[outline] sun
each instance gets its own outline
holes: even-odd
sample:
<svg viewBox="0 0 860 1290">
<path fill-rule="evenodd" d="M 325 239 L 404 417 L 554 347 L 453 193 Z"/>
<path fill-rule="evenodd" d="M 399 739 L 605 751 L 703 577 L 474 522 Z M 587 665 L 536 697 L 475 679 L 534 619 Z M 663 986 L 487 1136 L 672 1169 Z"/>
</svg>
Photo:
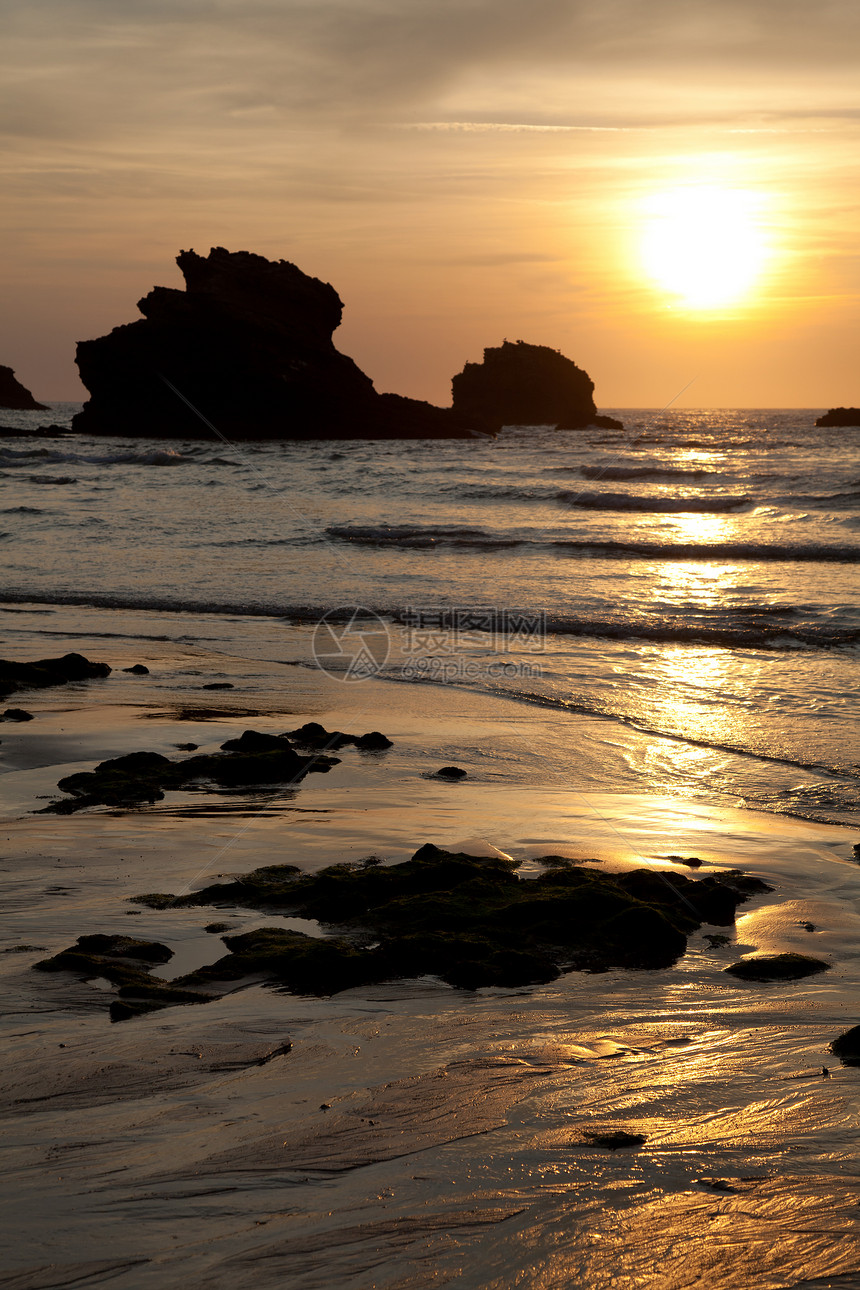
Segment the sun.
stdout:
<svg viewBox="0 0 860 1290">
<path fill-rule="evenodd" d="M 712 185 L 694 185 L 658 194 L 645 201 L 641 249 L 642 262 L 648 276 L 665 292 L 674 297 L 676 303 L 691 310 L 713 310 L 743 302 L 751 295 L 770 252 L 767 237 L 761 226 L 763 198 L 752 191 Z"/>
</svg>

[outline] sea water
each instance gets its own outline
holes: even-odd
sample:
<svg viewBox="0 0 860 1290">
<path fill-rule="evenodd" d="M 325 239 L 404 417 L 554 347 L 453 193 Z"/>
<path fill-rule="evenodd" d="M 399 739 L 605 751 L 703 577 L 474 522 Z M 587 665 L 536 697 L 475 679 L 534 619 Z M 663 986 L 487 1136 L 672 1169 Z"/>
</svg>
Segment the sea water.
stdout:
<svg viewBox="0 0 860 1290">
<path fill-rule="evenodd" d="M 317 669 L 320 617 L 347 624 L 354 611 L 381 616 L 386 658 L 377 650 L 369 672 L 401 684 L 465 687 L 558 713 L 558 730 L 581 718 L 598 721 L 604 736 L 578 752 L 576 772 L 586 782 L 608 789 L 697 793 L 822 820 L 851 821 L 857 808 L 857 653 L 860 640 L 860 429 L 815 428 L 815 412 L 782 410 L 652 412 L 619 410 L 625 430 L 509 427 L 493 440 L 290 443 L 172 442 L 108 438 L 3 439 L 0 443 L 0 541 L 3 553 L 2 613 L 7 641 L 67 628 L 200 640 L 236 659 L 267 658 Z M 36 425 L 46 414 L 5 413 L 6 425 Z M 326 657 L 327 672 L 347 674 L 354 656 Z M 69 421 L 74 405 L 55 405 L 50 416 L 59 424 Z"/>
</svg>

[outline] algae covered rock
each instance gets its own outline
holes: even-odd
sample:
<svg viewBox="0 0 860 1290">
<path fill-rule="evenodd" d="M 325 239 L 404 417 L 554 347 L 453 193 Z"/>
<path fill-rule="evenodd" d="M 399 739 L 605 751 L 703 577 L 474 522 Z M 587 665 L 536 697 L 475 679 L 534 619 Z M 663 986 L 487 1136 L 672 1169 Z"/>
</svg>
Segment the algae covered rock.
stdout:
<svg viewBox="0 0 860 1290">
<path fill-rule="evenodd" d="M 289 865 L 263 867 L 234 882 L 221 882 L 173 900 L 175 906 L 214 905 L 275 910 L 317 920 L 337 933 L 331 939 L 280 937 L 281 929 L 267 928 L 225 940 L 232 954 L 202 973 L 244 974 L 251 959 L 299 993 L 329 993 L 368 981 L 433 975 L 452 985 L 472 989 L 490 985 L 510 987 L 546 982 L 571 969 L 606 970 L 613 967 L 653 969 L 669 966 L 685 952 L 687 935 L 712 917 L 721 921 L 749 895 L 713 878 L 700 881 L 674 874 L 663 882 L 648 870 L 613 876 L 575 865 L 550 866 L 536 879 L 520 879 L 517 862 L 502 856 L 481 857 L 445 851 L 428 843 L 400 865 L 338 864 L 309 875 Z M 141 896 L 140 902 L 160 908 L 171 902 L 166 895 Z"/>
<path fill-rule="evenodd" d="M 593 397 L 594 384 L 587 373 L 560 352 L 549 347 L 505 340 L 501 346 L 484 349 L 482 363 L 468 363 L 452 380 L 453 408 L 458 417 L 474 429 L 490 432 L 498 431 L 503 425 L 554 425 L 560 428 L 580 428 L 593 424 L 622 429 L 621 423 L 612 418 L 598 416 Z"/>
<path fill-rule="evenodd" d="M 74 947 L 36 965 L 43 970 L 69 970 L 87 976 L 104 976 L 119 988 L 111 1007 L 112 1020 L 125 1020 L 172 1004 L 205 1002 L 246 979 L 264 979 L 297 994 L 324 996 L 376 982 L 431 976 L 459 989 L 513 988 L 546 983 L 571 970 L 656 969 L 670 966 L 685 952 L 687 933 L 749 898 L 741 876 L 729 874 L 724 891 L 717 877 L 700 881 L 677 874 L 654 884 L 651 870 L 608 875 L 572 862 L 546 864 L 538 879 L 521 879 L 518 862 L 502 855 L 478 857 L 425 844 L 401 864 L 383 865 L 371 856 L 365 862 L 337 864 L 310 875 L 289 864 L 262 867 L 237 880 L 217 883 L 183 897 L 154 893 L 136 898 L 140 904 L 159 909 L 210 905 L 260 909 L 319 921 L 320 936 L 278 926 L 266 926 L 222 937 L 228 952 L 212 963 L 169 982 L 152 979 L 148 969 L 171 952 L 159 944 L 114 936 L 82 936 Z M 221 930 L 225 925 L 213 923 L 206 930 Z"/>
<path fill-rule="evenodd" d="M 210 996 L 188 989 L 177 983 L 155 979 L 149 974 L 152 966 L 170 961 L 174 953 L 161 943 L 114 935 L 95 934 L 79 937 L 74 946 L 34 965 L 35 969 L 45 972 L 70 972 L 87 980 L 103 977 L 118 987 L 118 997 L 111 1002 L 109 1011 L 112 1022 L 122 1020 L 173 1005 L 206 1002 Z"/>
</svg>

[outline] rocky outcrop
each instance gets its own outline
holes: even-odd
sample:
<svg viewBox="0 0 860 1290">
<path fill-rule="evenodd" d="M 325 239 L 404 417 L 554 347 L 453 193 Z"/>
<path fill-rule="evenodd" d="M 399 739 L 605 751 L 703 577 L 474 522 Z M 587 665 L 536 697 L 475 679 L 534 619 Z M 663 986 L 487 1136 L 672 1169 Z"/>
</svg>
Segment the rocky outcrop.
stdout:
<svg viewBox="0 0 860 1290">
<path fill-rule="evenodd" d="M 554 425 L 561 429 L 581 428 L 591 424 L 612 428 L 623 428 L 621 421 L 597 415 L 593 395 L 594 385 L 587 373 L 558 351 L 548 347 L 504 340 L 502 346 L 484 349 L 483 363 L 468 363 L 452 381 L 454 414 L 474 429 L 495 433 L 504 425 Z"/>
<path fill-rule="evenodd" d="M 110 665 L 91 661 L 76 653 L 70 653 L 61 657 L 28 662 L 19 662 L 11 660 L 0 660 L 0 699 L 21 690 L 40 689 L 90 679 L 107 677 L 111 672 Z"/>
<path fill-rule="evenodd" d="M 256 254 L 213 248 L 207 257 L 183 250 L 176 259 L 186 283 L 185 290 L 156 287 L 137 305 L 144 318 L 113 330 L 109 335 L 77 344 L 77 365 L 91 397 L 72 423 L 76 432 L 211 439 L 215 429 L 231 439 L 291 439 L 465 437 L 469 432 L 451 410 L 391 394 L 378 395 L 370 378 L 333 346 L 332 335 L 341 322 L 343 305 L 335 289 L 284 260 L 272 262 Z"/>
<path fill-rule="evenodd" d="M 11 410 L 47 410 L 47 406 L 36 401 L 30 391 L 17 380 L 11 367 L 0 365 L 0 408 Z"/>
<path fill-rule="evenodd" d="M 816 420 L 815 425 L 819 427 L 833 426 L 838 427 L 860 427 L 860 409 L 852 407 L 848 408 L 838 407 L 830 410 Z"/>
</svg>

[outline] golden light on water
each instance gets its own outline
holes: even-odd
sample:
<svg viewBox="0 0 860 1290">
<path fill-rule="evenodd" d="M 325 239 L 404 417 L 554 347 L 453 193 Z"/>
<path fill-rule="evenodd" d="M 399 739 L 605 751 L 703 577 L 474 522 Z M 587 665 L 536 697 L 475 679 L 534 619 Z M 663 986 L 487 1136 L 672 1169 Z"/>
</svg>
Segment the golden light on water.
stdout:
<svg viewBox="0 0 860 1290">
<path fill-rule="evenodd" d="M 771 252 L 770 242 L 760 223 L 765 198 L 750 190 L 711 185 L 691 185 L 653 195 L 643 202 L 644 225 L 641 240 L 641 261 L 646 274 L 673 303 L 694 311 L 710 311 L 749 301 Z"/>
</svg>

